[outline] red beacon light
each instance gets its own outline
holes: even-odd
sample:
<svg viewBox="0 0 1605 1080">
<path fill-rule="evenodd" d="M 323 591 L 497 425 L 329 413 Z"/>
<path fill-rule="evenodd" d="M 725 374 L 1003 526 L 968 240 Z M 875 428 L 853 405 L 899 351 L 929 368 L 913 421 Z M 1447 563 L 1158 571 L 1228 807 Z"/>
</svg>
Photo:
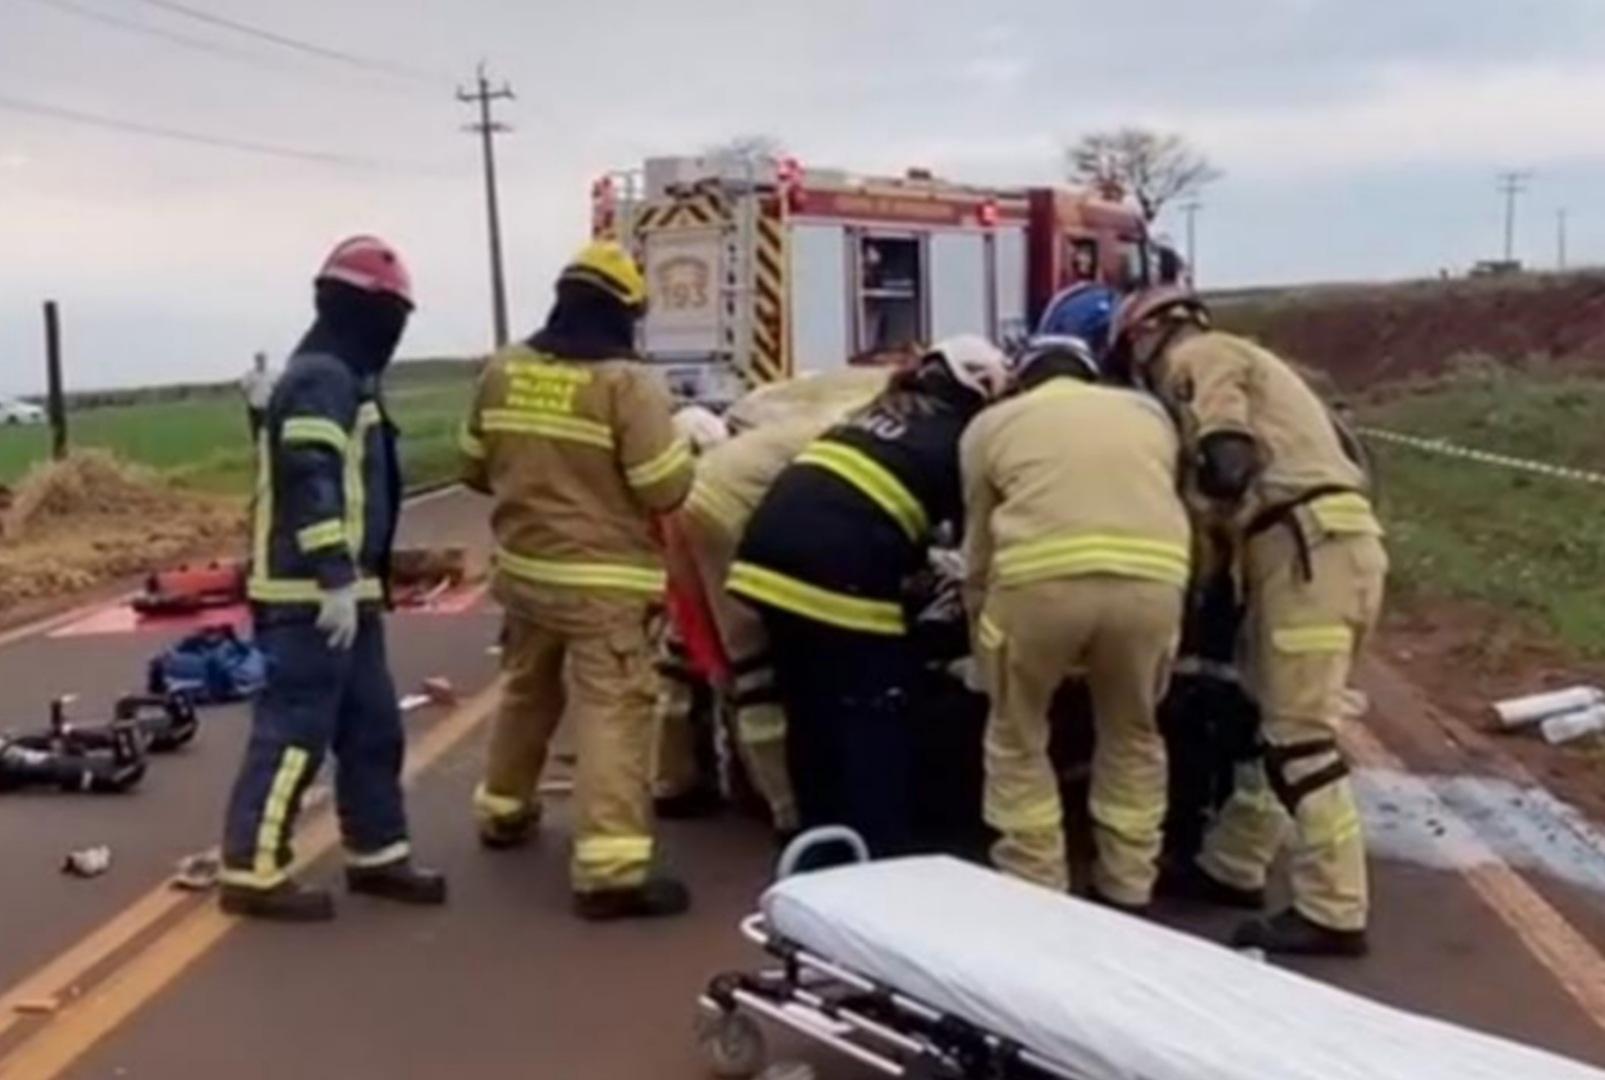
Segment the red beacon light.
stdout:
<svg viewBox="0 0 1605 1080">
<path fill-rule="evenodd" d="M 996 200 L 989 198 L 980 203 L 976 211 L 976 217 L 979 224 L 986 228 L 993 228 L 998 225 L 1000 218 L 1000 211 Z"/>
</svg>

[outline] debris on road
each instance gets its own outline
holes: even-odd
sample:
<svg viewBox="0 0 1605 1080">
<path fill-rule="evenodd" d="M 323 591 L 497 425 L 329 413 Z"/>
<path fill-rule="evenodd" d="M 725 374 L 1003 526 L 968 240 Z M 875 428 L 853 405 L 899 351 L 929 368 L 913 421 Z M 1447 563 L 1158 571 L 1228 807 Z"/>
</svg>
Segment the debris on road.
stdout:
<svg viewBox="0 0 1605 1080">
<path fill-rule="evenodd" d="M 1493 710 L 1501 726 L 1508 730 L 1539 722 L 1556 715 L 1605 705 L 1605 691 L 1587 685 L 1577 685 L 1562 689 L 1494 702 Z"/>
<path fill-rule="evenodd" d="M 221 872 L 221 862 L 215 851 L 211 851 L 189 855 L 180 860 L 175 873 L 169 883 L 174 889 L 190 892 L 201 892 L 208 891 L 217 886 Z"/>
<path fill-rule="evenodd" d="M 112 860 L 112 851 L 108 846 L 100 845 L 71 851 L 65 858 L 61 870 L 64 875 L 82 878 L 93 878 L 105 874 L 110 868 Z"/>
<path fill-rule="evenodd" d="M 1574 741 L 1587 735 L 1605 731 L 1605 706 L 1596 706 L 1557 714 L 1544 719 L 1541 724 L 1541 731 L 1546 741 L 1552 745 L 1560 745 Z"/>
<path fill-rule="evenodd" d="M 409 713 L 431 704 L 431 698 L 426 694 L 408 694 L 399 699 L 398 706 L 403 714 Z"/>
</svg>

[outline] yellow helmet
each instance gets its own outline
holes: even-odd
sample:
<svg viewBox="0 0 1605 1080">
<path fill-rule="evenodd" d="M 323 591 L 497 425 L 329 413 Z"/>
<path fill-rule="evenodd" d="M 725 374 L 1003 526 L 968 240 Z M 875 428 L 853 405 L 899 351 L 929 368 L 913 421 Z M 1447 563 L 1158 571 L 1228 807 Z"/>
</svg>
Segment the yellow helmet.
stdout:
<svg viewBox="0 0 1605 1080">
<path fill-rule="evenodd" d="M 646 280 L 636 260 L 616 241 L 598 240 L 589 244 L 579 252 L 560 274 L 559 281 L 581 281 L 600 288 L 617 298 L 630 308 L 638 310 L 644 308 L 646 301 Z"/>
</svg>

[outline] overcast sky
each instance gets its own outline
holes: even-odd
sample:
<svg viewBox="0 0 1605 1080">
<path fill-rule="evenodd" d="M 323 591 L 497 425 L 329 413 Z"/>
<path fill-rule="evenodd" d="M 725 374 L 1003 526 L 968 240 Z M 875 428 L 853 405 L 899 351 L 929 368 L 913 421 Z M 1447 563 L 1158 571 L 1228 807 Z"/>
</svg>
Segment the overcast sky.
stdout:
<svg viewBox="0 0 1605 1080">
<path fill-rule="evenodd" d="M 589 181 L 650 154 L 687 152 L 736 132 L 772 132 L 808 163 L 873 171 L 924 165 L 954 179 L 1014 183 L 1054 180 L 1063 143 L 1076 133 L 1131 122 L 1183 132 L 1226 170 L 1199 217 L 1200 275 L 1206 285 L 1419 276 L 1498 253 L 1502 225 L 1494 175 L 1511 166 L 1536 170 L 1522 209 L 1518 254 L 1537 265 L 1554 262 L 1556 208 L 1570 208 L 1572 261 L 1605 261 L 1605 3 L 1600 0 L 1128 0 L 1114 5 L 1083 0 L 818 0 L 787 4 L 746 0 L 275 0 L 187 0 L 191 6 L 406 69 L 393 77 L 295 53 L 134 0 L 0 0 L 0 391 L 35 391 L 40 360 L 39 300 L 62 300 L 73 384 L 95 386 L 234 376 L 257 347 L 282 355 L 307 321 L 309 275 L 330 243 L 350 231 L 375 231 L 397 242 L 415 268 L 421 307 L 403 350 L 409 354 L 474 353 L 489 338 L 477 149 L 452 90 L 481 57 L 520 94 L 502 113 L 518 130 L 499 144 L 514 325 L 531 327 L 548 303 L 551 275 L 587 231 Z M 17 100 L 356 160 L 337 164 L 276 158 L 106 131 L 4 108 Z M 90 20 L 67 6 L 156 27 L 188 42 L 161 40 Z"/>
</svg>

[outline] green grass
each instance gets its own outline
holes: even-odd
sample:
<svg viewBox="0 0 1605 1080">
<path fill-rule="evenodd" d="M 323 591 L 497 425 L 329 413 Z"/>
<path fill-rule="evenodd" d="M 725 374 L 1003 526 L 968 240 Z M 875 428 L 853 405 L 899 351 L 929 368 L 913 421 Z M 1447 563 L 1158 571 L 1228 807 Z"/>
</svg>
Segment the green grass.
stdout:
<svg viewBox="0 0 1605 1080">
<path fill-rule="evenodd" d="M 1406 592 L 1474 599 L 1538 621 L 1566 645 L 1589 657 L 1605 657 L 1605 488 L 1520 473 L 1375 442 L 1384 513 L 1388 523 L 1396 584 Z M 1491 451 L 1605 471 L 1605 381 L 1492 373 L 1455 379 L 1363 411 L 1366 423 Z"/>
<path fill-rule="evenodd" d="M 248 491 L 253 465 L 244 406 L 238 394 L 212 392 L 177 401 L 156 401 L 83 409 L 69 413 L 69 430 L 73 446 L 104 448 L 124 458 L 162 471 L 181 483 L 208 491 L 243 494 Z M 434 370 L 395 378 L 386 393 L 390 409 L 402 432 L 401 451 L 405 476 L 410 487 L 448 480 L 456 471 L 455 432 L 467 407 L 472 388 L 472 369 L 465 364 L 460 372 Z M 46 428 L 0 428 L 0 483 L 14 484 L 32 465 L 49 457 L 49 434 Z"/>
</svg>

